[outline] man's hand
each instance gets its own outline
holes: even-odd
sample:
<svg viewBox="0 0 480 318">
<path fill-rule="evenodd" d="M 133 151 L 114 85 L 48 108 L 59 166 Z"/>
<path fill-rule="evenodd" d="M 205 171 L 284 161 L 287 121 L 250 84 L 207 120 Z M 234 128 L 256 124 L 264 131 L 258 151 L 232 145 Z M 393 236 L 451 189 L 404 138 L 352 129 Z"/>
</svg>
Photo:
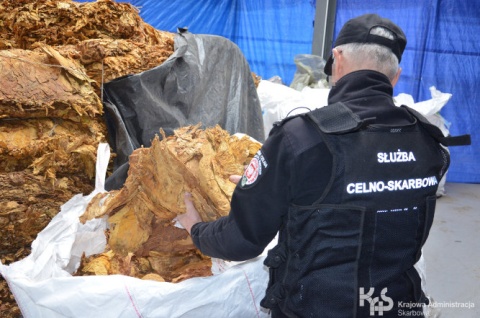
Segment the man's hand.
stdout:
<svg viewBox="0 0 480 318">
<path fill-rule="evenodd" d="M 185 193 L 184 200 L 186 208 L 186 213 L 184 214 L 178 215 L 176 218 L 179 223 L 187 230 L 189 234 L 191 233 L 191 229 L 193 225 L 197 223 L 202 222 L 202 220 L 198 212 L 194 206 L 193 204 L 192 197 L 191 193 Z"/>
<path fill-rule="evenodd" d="M 198 212 L 193 204 L 192 197 L 191 193 L 185 193 L 184 200 L 186 208 L 186 214 L 177 215 L 176 219 L 188 232 L 190 235 L 192 226 L 197 223 L 202 222 L 202 220 Z M 241 180 L 242 176 L 240 175 L 231 175 L 229 178 L 230 181 L 236 184 Z"/>
<path fill-rule="evenodd" d="M 240 181 L 242 177 L 241 175 L 231 175 L 229 178 L 229 180 L 233 183 L 238 184 L 239 180 Z"/>
</svg>

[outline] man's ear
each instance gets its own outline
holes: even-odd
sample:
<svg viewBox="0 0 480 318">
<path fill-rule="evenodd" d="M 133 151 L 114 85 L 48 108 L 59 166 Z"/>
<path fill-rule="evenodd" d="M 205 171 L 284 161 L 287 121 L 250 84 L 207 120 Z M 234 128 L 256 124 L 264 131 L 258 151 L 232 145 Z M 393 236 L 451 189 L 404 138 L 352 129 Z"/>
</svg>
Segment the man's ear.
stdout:
<svg viewBox="0 0 480 318">
<path fill-rule="evenodd" d="M 343 60 L 343 55 L 342 57 L 341 50 L 340 52 L 337 48 L 333 48 L 332 51 L 333 56 L 334 64 L 338 64 L 339 61 Z"/>
<path fill-rule="evenodd" d="M 403 70 L 399 67 L 394 77 L 391 81 L 392 87 L 394 87 L 397 83 L 399 79 L 400 75 L 402 71 Z"/>
<path fill-rule="evenodd" d="M 335 82 L 339 80 L 342 75 L 343 59 L 344 58 L 340 51 L 338 49 L 334 48 L 335 49 L 332 49 L 333 58 L 332 71 L 332 78 Z"/>
</svg>

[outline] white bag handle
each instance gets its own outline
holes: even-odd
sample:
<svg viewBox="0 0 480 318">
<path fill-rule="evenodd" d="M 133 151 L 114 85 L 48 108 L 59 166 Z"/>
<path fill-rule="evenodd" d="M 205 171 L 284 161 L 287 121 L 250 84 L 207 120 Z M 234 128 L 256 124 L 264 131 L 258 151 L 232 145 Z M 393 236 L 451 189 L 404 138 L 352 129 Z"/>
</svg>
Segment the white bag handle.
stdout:
<svg viewBox="0 0 480 318">
<path fill-rule="evenodd" d="M 110 146 L 106 143 L 99 143 L 97 150 L 96 172 L 95 181 L 95 191 L 100 192 L 105 192 L 105 185 L 106 173 L 110 157 Z"/>
</svg>

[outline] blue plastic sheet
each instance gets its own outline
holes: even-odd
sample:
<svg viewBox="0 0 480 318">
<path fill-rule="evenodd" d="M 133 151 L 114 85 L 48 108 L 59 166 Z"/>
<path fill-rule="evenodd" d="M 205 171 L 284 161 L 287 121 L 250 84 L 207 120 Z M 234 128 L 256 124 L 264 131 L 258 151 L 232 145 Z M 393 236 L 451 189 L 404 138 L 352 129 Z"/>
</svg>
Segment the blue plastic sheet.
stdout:
<svg viewBox="0 0 480 318">
<path fill-rule="evenodd" d="M 407 37 L 407 46 L 401 63 L 402 73 L 400 80 L 395 89 L 395 94 L 404 93 L 411 94 L 416 102 L 431 99 L 429 88 L 434 85 L 440 91 L 453 94 L 451 100 L 443 107 L 441 114 L 450 124 L 449 130 L 452 135 L 471 134 L 472 146 L 450 147 L 452 163 L 447 176 L 448 182 L 480 183 L 480 148 L 478 144 L 480 137 L 480 108 L 478 104 L 480 100 L 479 80 L 480 66 L 480 43 L 477 38 L 480 33 L 480 1 L 434 0 L 425 1 L 405 0 L 371 0 L 367 2 L 362 0 L 338 0 L 335 29 L 335 36 L 344 23 L 351 18 L 366 13 L 375 13 L 393 20 L 403 29 Z"/>
</svg>

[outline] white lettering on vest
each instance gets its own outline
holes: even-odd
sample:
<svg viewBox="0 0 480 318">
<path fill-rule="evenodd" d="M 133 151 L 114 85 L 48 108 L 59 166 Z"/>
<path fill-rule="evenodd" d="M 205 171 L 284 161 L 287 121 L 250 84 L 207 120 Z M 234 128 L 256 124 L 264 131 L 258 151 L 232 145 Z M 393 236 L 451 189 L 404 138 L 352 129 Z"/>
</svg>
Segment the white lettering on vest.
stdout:
<svg viewBox="0 0 480 318">
<path fill-rule="evenodd" d="M 415 189 L 425 188 L 438 185 L 438 179 L 434 176 L 430 176 L 430 177 L 399 180 L 377 181 L 349 183 L 346 188 L 347 194 L 359 194 L 376 192 L 391 191 L 401 191 Z"/>
<path fill-rule="evenodd" d="M 380 163 L 388 163 L 405 162 L 416 161 L 414 154 L 410 150 L 410 152 L 401 151 L 399 148 L 397 152 L 391 152 L 387 153 L 385 152 L 381 152 L 377 153 L 377 161 Z"/>
</svg>

